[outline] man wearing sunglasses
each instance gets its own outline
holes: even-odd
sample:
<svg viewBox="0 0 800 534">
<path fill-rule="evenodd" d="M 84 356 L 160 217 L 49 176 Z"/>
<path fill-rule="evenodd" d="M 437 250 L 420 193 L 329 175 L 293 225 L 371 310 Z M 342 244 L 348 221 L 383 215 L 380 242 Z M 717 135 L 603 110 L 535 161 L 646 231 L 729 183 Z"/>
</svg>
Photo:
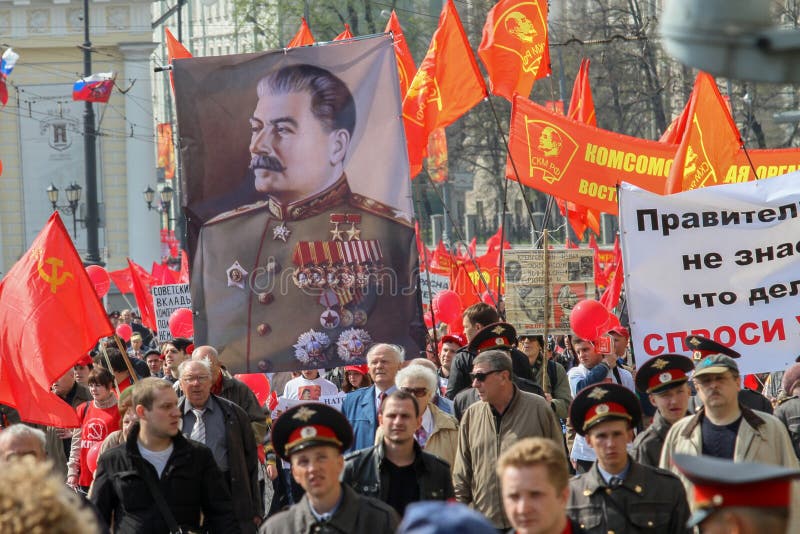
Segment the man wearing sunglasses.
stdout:
<svg viewBox="0 0 800 534">
<path fill-rule="evenodd" d="M 558 443 L 563 442 L 561 427 L 553 411 L 543 397 L 520 390 L 512 379 L 512 361 L 507 352 L 500 350 L 486 350 L 475 357 L 470 378 L 480 400 L 466 410 L 461 421 L 459 431 L 459 442 L 453 472 L 453 477 L 456 500 L 469 505 L 487 517 L 499 529 L 507 529 L 512 526 L 504 512 L 499 481 L 496 471 L 499 454 L 520 439 L 528 437 L 542 437 L 551 439 Z"/>
<path fill-rule="evenodd" d="M 438 457 L 423 451 L 415 437 L 415 431 L 420 427 L 422 416 L 415 395 L 406 391 L 398 390 L 390 394 L 380 407 L 379 422 L 382 439 L 376 446 L 347 454 L 343 482 L 360 494 L 379 499 L 393 507 L 402 517 L 408 504 L 419 501 L 453 499 L 454 493 L 449 464 Z"/>
</svg>

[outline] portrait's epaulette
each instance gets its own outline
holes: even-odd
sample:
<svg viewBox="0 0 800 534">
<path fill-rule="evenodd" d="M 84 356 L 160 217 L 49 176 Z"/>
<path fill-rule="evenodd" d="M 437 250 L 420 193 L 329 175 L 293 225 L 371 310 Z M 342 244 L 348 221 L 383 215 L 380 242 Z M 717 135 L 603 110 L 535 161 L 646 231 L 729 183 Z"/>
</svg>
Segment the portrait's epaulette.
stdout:
<svg viewBox="0 0 800 534">
<path fill-rule="evenodd" d="M 268 207 L 268 201 L 263 200 L 252 204 L 243 205 L 231 210 L 222 213 L 205 222 L 204 225 L 209 225 L 219 223 L 247 213 L 251 213 Z"/>
<path fill-rule="evenodd" d="M 404 225 L 410 228 L 414 226 L 411 216 L 403 212 L 378 201 L 356 193 L 351 193 L 349 199 L 349 203 L 353 206 L 368 212 Z"/>
<path fill-rule="evenodd" d="M 796 396 L 780 396 L 776 401 L 776 406 L 780 405 L 792 399 L 799 398 Z"/>
</svg>

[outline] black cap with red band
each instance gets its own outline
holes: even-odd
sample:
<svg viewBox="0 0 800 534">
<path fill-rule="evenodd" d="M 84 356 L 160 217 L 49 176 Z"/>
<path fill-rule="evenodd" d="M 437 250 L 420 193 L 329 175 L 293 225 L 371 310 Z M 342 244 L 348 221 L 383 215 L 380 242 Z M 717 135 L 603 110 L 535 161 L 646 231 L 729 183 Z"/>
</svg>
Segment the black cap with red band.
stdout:
<svg viewBox="0 0 800 534">
<path fill-rule="evenodd" d="M 691 359 L 685 356 L 674 354 L 666 354 L 651 358 L 642 365 L 636 373 L 635 380 L 636 387 L 640 392 L 649 394 L 662 392 L 674 388 L 688 381 L 688 373 L 693 370 L 694 364 Z"/>
<path fill-rule="evenodd" d="M 498 323 L 491 324 L 480 330 L 470 342 L 468 346 L 468 350 L 473 353 L 479 353 L 488 350 L 494 349 L 507 350 L 515 346 L 517 341 L 517 336 L 515 328 L 509 323 L 498 322 Z"/>
<path fill-rule="evenodd" d="M 569 412 L 570 421 L 578 434 L 583 435 L 594 426 L 609 419 L 618 419 L 628 421 L 632 427 L 638 426 L 642 416 L 639 400 L 633 392 L 621 385 L 610 383 L 601 383 L 586 387 L 578 393 L 570 405 Z"/>
<path fill-rule="evenodd" d="M 353 440 L 353 433 L 351 425 L 341 412 L 327 405 L 320 403 L 305 403 L 293 407 L 285 411 L 275 422 L 272 429 L 272 443 L 277 454 L 282 458 L 287 460 L 294 453 L 310 447 L 323 445 L 335 447 L 341 452 L 349 448 Z"/>
</svg>

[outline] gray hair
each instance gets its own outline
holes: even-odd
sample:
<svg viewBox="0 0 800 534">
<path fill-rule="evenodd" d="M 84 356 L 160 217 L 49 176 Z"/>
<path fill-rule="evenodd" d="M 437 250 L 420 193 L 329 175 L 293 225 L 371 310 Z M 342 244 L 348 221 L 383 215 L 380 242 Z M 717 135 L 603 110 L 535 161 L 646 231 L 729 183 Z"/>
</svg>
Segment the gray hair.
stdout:
<svg viewBox="0 0 800 534">
<path fill-rule="evenodd" d="M 16 437 L 31 437 L 37 439 L 41 446 L 43 452 L 46 448 L 46 438 L 45 433 L 41 430 L 22 423 L 17 423 L 8 427 L 1 432 L 0 433 L 0 443 L 7 439 L 12 439 Z"/>
<path fill-rule="evenodd" d="M 426 358 L 421 357 L 415 358 L 409 361 L 408 364 L 409 366 L 413 365 L 420 366 L 427 368 L 436 373 L 438 369 L 434 363 Z"/>
<path fill-rule="evenodd" d="M 396 377 L 395 382 L 398 388 L 404 387 L 408 381 L 415 380 L 421 380 L 425 381 L 428 392 L 428 401 L 432 399 L 438 388 L 438 380 L 434 372 L 422 365 L 409 365 L 399 371 Z"/>
<path fill-rule="evenodd" d="M 504 371 L 508 371 L 510 376 L 513 374 L 512 369 L 512 361 L 510 356 L 507 352 L 499 350 L 487 350 L 477 355 L 473 361 L 473 369 L 477 364 L 486 363 L 491 367 L 491 370 Z"/>
<path fill-rule="evenodd" d="M 182 375 L 187 366 L 194 364 L 199 364 L 203 366 L 208 372 L 211 377 L 212 373 L 211 368 L 211 363 L 206 359 L 188 359 L 181 362 L 178 367 L 178 379 Z"/>
<path fill-rule="evenodd" d="M 404 358 L 404 354 L 405 352 L 403 348 L 397 345 L 384 343 L 377 343 L 368 350 L 366 357 L 366 362 L 368 363 L 372 355 L 378 352 L 386 352 L 394 355 L 397 363 L 402 365 Z"/>
</svg>

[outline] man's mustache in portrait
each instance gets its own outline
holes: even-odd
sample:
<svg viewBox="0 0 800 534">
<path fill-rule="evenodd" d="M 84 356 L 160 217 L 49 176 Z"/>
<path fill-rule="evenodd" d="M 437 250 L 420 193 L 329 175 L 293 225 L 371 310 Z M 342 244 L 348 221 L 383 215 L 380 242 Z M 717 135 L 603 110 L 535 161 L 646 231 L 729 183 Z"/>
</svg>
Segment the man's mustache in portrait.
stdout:
<svg viewBox="0 0 800 534">
<path fill-rule="evenodd" d="M 253 155 L 249 167 L 251 170 L 262 169 L 269 170 L 267 171 L 281 172 L 285 171 L 285 167 L 281 164 L 279 160 L 274 157 L 267 155 Z"/>
</svg>

